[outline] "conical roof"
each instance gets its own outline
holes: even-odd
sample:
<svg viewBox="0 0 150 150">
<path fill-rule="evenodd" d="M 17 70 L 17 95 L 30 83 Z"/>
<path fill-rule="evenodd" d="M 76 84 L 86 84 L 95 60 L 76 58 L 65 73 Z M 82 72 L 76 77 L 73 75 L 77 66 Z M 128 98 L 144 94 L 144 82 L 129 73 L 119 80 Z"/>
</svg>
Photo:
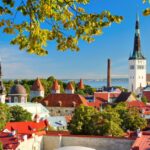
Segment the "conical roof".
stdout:
<svg viewBox="0 0 150 150">
<path fill-rule="evenodd" d="M 39 78 L 37 78 L 33 84 L 31 88 L 31 91 L 44 91 L 44 88 Z"/>
<path fill-rule="evenodd" d="M 67 85 L 66 90 L 74 90 L 74 88 L 71 82 L 70 81 Z"/>
<path fill-rule="evenodd" d="M 80 79 L 80 82 L 78 84 L 78 88 L 81 90 L 85 89 L 84 88 L 84 84 L 82 79 Z"/>
<path fill-rule="evenodd" d="M 60 85 L 59 85 L 57 80 L 54 80 L 52 88 L 52 90 L 60 90 Z"/>
</svg>

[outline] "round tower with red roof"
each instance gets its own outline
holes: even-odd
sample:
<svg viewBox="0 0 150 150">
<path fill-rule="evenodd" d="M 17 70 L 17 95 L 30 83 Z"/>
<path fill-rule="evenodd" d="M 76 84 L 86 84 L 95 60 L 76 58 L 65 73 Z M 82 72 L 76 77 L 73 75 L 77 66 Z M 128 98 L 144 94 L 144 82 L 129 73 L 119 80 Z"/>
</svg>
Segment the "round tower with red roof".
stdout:
<svg viewBox="0 0 150 150">
<path fill-rule="evenodd" d="M 56 94 L 60 93 L 60 85 L 59 85 L 57 80 L 54 80 L 51 92 L 52 94 Z"/>
<path fill-rule="evenodd" d="M 67 85 L 66 90 L 65 88 L 65 93 L 68 94 L 74 94 L 74 88 L 71 82 L 70 81 Z"/>
<path fill-rule="evenodd" d="M 30 100 L 31 99 L 35 97 L 44 97 L 44 92 L 45 94 L 44 89 L 44 88 L 39 78 L 37 78 L 33 84 L 31 88 L 30 96 Z"/>
</svg>

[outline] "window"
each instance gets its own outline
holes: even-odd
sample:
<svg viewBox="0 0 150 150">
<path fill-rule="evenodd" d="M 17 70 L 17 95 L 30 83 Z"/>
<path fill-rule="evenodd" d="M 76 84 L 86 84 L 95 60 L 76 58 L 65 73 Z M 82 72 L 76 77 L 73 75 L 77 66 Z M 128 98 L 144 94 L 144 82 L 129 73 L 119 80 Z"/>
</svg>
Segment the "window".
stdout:
<svg viewBox="0 0 150 150">
<path fill-rule="evenodd" d="M 18 103 L 18 97 L 14 97 L 14 102 L 17 103 Z"/>
<path fill-rule="evenodd" d="M 130 69 L 134 69 L 134 65 L 132 65 L 131 64 Z"/>
<path fill-rule="evenodd" d="M 144 65 L 139 65 L 138 64 L 137 69 L 144 69 Z"/>
</svg>

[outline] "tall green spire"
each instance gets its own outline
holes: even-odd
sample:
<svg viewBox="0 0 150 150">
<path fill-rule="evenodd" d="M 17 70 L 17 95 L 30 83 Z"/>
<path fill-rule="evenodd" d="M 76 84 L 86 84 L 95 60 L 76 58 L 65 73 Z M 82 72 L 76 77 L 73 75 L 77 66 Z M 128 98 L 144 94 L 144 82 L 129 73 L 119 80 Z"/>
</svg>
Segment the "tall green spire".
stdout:
<svg viewBox="0 0 150 150">
<path fill-rule="evenodd" d="M 136 59 L 144 59 L 146 58 L 142 55 L 141 51 L 141 47 L 140 34 L 139 20 L 139 16 L 137 13 L 136 17 L 135 32 L 134 41 L 134 45 L 133 52 L 131 56 L 130 58 L 129 56 L 129 60 Z"/>
</svg>

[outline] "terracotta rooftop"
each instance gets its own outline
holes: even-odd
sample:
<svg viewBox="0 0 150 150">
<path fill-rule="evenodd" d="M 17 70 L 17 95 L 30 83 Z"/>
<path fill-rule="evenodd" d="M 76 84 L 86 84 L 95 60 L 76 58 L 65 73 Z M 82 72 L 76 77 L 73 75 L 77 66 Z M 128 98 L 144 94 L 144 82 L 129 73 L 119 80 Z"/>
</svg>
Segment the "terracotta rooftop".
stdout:
<svg viewBox="0 0 150 150">
<path fill-rule="evenodd" d="M 132 145 L 131 150 L 149 150 L 150 148 L 150 134 L 145 134 L 135 140 L 134 144 Z"/>
<path fill-rule="evenodd" d="M 103 102 L 108 102 L 108 99 L 111 98 L 117 98 L 120 94 L 120 92 L 109 92 L 105 91 L 107 92 L 96 92 L 95 91 L 94 96 L 96 102 L 97 100 Z"/>
<path fill-rule="evenodd" d="M 59 85 L 57 80 L 56 79 L 53 83 L 52 90 L 60 90 L 60 85 Z"/>
<path fill-rule="evenodd" d="M 39 123 L 35 122 L 30 122 L 32 121 L 28 122 L 9 122 L 7 123 L 5 128 L 4 130 L 6 129 L 12 132 L 12 131 L 16 130 L 18 134 L 30 134 L 38 132 L 40 130 L 44 130 L 47 126 L 47 122 L 46 120 L 44 121 L 40 121 Z"/>
<path fill-rule="evenodd" d="M 19 146 L 20 142 L 23 142 L 24 141 L 23 136 L 26 135 L 27 137 L 27 139 L 32 138 L 32 135 L 33 133 L 39 136 L 44 135 L 46 134 L 45 129 L 47 126 L 47 121 L 40 121 L 39 123 L 33 122 L 8 122 L 6 125 L 5 129 L 1 132 L 0 133 L 0 143 L 1 141 L 3 145 L 3 149 L 6 150 L 17 150 L 15 149 Z M 12 132 L 15 131 L 17 132 L 13 135 Z"/>
<path fill-rule="evenodd" d="M 85 89 L 84 88 L 84 84 L 82 79 L 80 79 L 80 82 L 78 84 L 78 88 L 81 90 Z"/>
<path fill-rule="evenodd" d="M 84 97 L 78 94 L 50 94 L 42 100 L 40 101 L 44 106 L 51 107 L 58 107 L 60 106 L 59 103 L 61 102 L 61 107 L 73 107 L 74 103 L 76 107 L 77 106 L 78 106 L 82 104 L 86 106 L 88 106 L 87 101 Z"/>
<path fill-rule="evenodd" d="M 44 88 L 39 78 L 37 78 L 33 84 L 31 88 L 31 91 L 44 91 Z"/>
<path fill-rule="evenodd" d="M 147 106 L 142 102 L 138 100 L 133 101 L 128 102 L 127 101 L 128 107 L 133 107 L 142 108 Z"/>
<path fill-rule="evenodd" d="M 3 145 L 3 149 L 6 150 L 14 150 L 18 147 L 19 143 L 20 145 L 19 140 L 22 140 L 22 136 L 20 135 L 16 136 L 18 137 L 10 136 L 10 133 L 8 133 L 0 132 L 0 143 L 1 141 Z"/>
<path fill-rule="evenodd" d="M 74 88 L 71 82 L 70 81 L 67 85 L 66 90 L 74 90 Z"/>
</svg>

